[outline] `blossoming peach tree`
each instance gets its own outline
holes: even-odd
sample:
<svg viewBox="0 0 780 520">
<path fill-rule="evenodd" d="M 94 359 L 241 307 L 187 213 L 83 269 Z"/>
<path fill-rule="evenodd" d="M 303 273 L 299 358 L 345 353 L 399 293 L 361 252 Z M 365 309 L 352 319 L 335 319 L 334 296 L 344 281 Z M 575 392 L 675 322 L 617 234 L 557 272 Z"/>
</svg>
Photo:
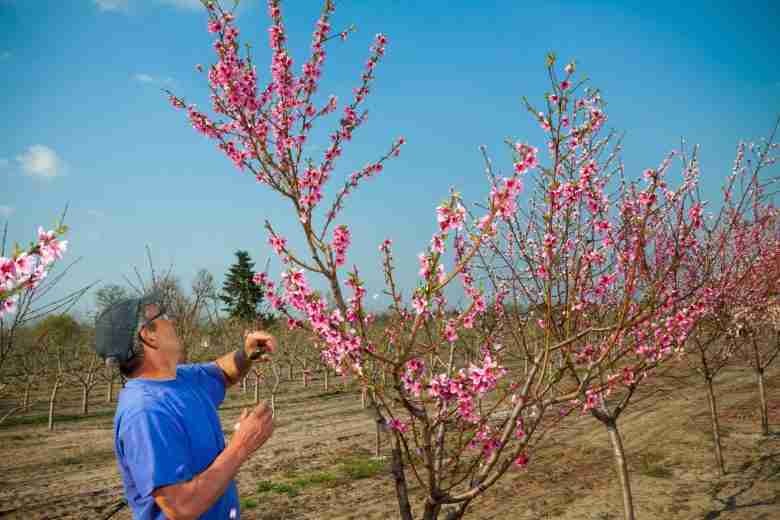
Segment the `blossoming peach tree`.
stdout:
<svg viewBox="0 0 780 520">
<path fill-rule="evenodd" d="M 682 286 L 701 288 L 701 298 L 706 304 L 706 311 L 693 330 L 688 341 L 689 355 L 684 358 L 691 371 L 701 377 L 706 388 L 711 420 L 714 458 L 717 469 L 722 476 L 726 471 L 720 438 L 720 429 L 715 382 L 720 372 L 733 363 L 740 343 L 734 339 L 735 326 L 734 317 L 735 309 L 750 308 L 751 302 L 765 308 L 776 275 L 766 268 L 774 263 L 771 256 L 776 250 L 777 213 L 766 194 L 766 181 L 760 176 L 774 161 L 771 152 L 775 149 L 774 132 L 764 147 L 742 143 L 738 146 L 734 166 L 723 187 L 720 208 L 711 218 L 706 219 L 693 253 L 683 264 Z M 696 163 L 695 154 L 692 163 Z"/>
<path fill-rule="evenodd" d="M 606 192 L 615 155 L 602 156 L 607 144 L 597 136 L 606 118 L 599 95 L 575 83 L 574 64 L 567 65 L 558 80 L 554 60 L 548 63 L 553 92 L 546 97 L 547 112 L 534 113 L 547 134 L 550 167 L 541 166 L 537 148 L 512 141 L 513 167 L 506 175 L 489 174 L 489 195 L 478 216 L 467 213 L 460 195 L 453 191 L 436 210 L 437 230 L 419 258 L 419 279 L 409 299 L 404 298 L 396 279 L 391 240 L 379 244 L 393 319 L 385 322 L 383 335 L 372 331 L 373 318 L 364 305 L 366 290 L 356 265 L 346 270 L 352 236 L 349 226 L 339 221 L 341 208 L 360 183 L 381 173 L 387 160 L 399 154 L 405 139 L 399 137 L 380 158 L 351 174 L 330 198 L 324 186 L 333 180 L 343 149 L 366 119 L 364 105 L 388 41 L 382 33 L 375 37 L 359 83 L 341 112 L 322 157 L 308 157 L 304 150 L 314 128 L 340 109 L 336 98 L 321 99 L 318 87 L 329 41 L 349 35 L 330 30 L 334 3 L 326 0 L 313 34 L 310 57 L 295 74 L 278 0 L 269 0 L 271 67 L 269 82 L 262 87 L 250 56 L 241 54 L 233 15 L 214 2 L 206 2 L 217 61 L 207 72 L 211 93 L 211 117 L 171 93 L 172 106 L 186 111 L 194 128 L 214 141 L 233 163 L 288 201 L 301 226 L 306 252 L 295 251 L 268 221 L 269 244 L 288 267 L 278 284 L 262 273 L 255 278 L 276 310 L 287 316 L 289 325 L 312 332 L 323 361 L 338 371 L 352 374 L 367 388 L 378 420 L 392 435 L 392 469 L 401 518 L 414 518 L 407 482 L 410 477 L 422 491 L 421 518 L 462 518 L 471 502 L 511 470 L 523 470 L 537 442 L 575 410 L 608 416 L 603 397 L 624 387 L 628 393 L 654 365 L 677 351 L 701 309 L 675 287 L 675 275 L 701 224 L 702 206 L 694 200 L 696 178 L 691 172 L 677 190 L 670 190 L 664 178 L 668 161 L 638 181 L 621 180 L 611 201 Z M 517 205 L 524 177 L 532 176 L 538 188 L 527 220 Z M 467 303 L 458 307 L 447 301 L 444 288 L 460 283 Z M 308 275 L 321 276 L 330 290 L 332 306 L 311 286 Z M 477 259 L 490 257 L 482 264 L 493 283 L 488 289 L 478 280 Z"/>
<path fill-rule="evenodd" d="M 640 179 L 627 179 L 620 158 L 621 148 L 611 133 L 604 135 L 602 131 L 606 118 L 600 93 L 573 81 L 574 65 L 566 65 L 564 78 L 557 78 L 553 55 L 548 61 L 552 90 L 547 93 L 543 111 L 525 103 L 547 136 L 549 165 L 537 169 L 526 209 L 509 216 L 506 227 L 485 241 L 479 256 L 479 270 L 492 287 L 507 294 L 507 321 L 514 323 L 504 341 L 507 354 L 523 360 L 524 367 L 540 367 L 539 392 L 532 399 L 543 406 L 566 403 L 590 414 L 606 426 L 613 448 L 617 473 L 622 489 L 625 518 L 634 518 L 633 499 L 618 420 L 642 382 L 660 365 L 681 354 L 688 334 L 705 309 L 696 287 L 684 288 L 679 284 L 680 267 L 699 240 L 697 235 L 703 223 L 703 206 L 697 195 L 698 170 L 682 161 L 682 182 L 673 189 L 667 177 L 675 159 L 681 159 L 682 151 L 671 152 L 657 168 L 647 169 Z M 516 159 L 514 169 L 523 171 L 529 164 Z M 519 156 L 523 157 L 523 147 L 509 142 Z M 489 178 L 495 177 L 486 155 Z"/>
<path fill-rule="evenodd" d="M 48 270 L 56 260 L 61 259 L 67 248 L 67 241 L 61 240 L 61 236 L 67 231 L 67 226 L 59 225 L 55 230 L 45 231 L 41 226 L 38 229 L 36 242 L 32 244 L 25 250 L 16 245 L 8 258 L 0 254 L 0 319 L 3 315 L 12 313 L 16 310 L 18 295 L 22 290 L 37 287 L 46 276 Z"/>
</svg>

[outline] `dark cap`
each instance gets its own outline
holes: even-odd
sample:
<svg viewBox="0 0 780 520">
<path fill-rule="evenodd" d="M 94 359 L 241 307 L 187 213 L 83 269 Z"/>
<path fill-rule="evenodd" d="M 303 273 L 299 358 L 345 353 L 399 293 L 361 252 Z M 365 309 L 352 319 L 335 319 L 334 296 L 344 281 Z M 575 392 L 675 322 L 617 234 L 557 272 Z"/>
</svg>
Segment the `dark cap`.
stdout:
<svg viewBox="0 0 780 520">
<path fill-rule="evenodd" d="M 120 364 L 127 363 L 133 356 L 133 346 L 138 326 L 139 316 L 145 306 L 151 304 L 162 306 L 162 300 L 159 293 L 151 293 L 142 297 L 123 300 L 112 305 L 100 314 L 96 321 L 96 337 L 95 350 L 105 361 Z"/>
</svg>

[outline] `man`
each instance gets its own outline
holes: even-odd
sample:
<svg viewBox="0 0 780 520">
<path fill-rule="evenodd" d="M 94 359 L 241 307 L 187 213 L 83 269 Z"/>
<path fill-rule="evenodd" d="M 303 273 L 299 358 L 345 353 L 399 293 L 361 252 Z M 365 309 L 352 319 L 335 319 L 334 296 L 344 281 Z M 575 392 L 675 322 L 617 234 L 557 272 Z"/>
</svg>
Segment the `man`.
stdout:
<svg viewBox="0 0 780 520">
<path fill-rule="evenodd" d="M 114 422 L 115 450 L 128 502 L 136 520 L 185 519 L 231 519 L 239 517 L 239 499 L 234 478 L 240 466 L 272 435 L 273 428 L 270 408 L 263 403 L 250 412 L 245 409 L 230 443 L 226 446 L 217 410 L 225 395 L 225 389 L 241 380 L 256 358 L 268 359 L 265 355 L 275 349 L 275 338 L 261 330 L 246 334 L 243 347 L 210 363 L 184 365 L 186 352 L 159 296 L 151 295 L 146 297 L 121 301 L 103 312 L 96 321 L 96 350 L 107 362 L 116 364 L 129 381 L 119 396 Z"/>
</svg>

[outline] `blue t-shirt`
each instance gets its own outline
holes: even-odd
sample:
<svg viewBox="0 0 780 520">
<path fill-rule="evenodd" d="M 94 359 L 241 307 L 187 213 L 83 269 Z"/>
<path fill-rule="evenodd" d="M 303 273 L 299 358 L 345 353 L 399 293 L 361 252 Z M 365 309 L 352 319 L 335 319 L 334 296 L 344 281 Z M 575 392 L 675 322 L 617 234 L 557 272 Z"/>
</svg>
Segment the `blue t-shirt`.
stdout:
<svg viewBox="0 0 780 520">
<path fill-rule="evenodd" d="M 155 488 L 191 480 L 206 469 L 225 448 L 224 436 L 217 411 L 225 396 L 225 383 L 221 369 L 213 363 L 177 366 L 176 379 L 170 380 L 130 379 L 120 394 L 114 420 L 115 450 L 128 501 L 136 520 L 163 520 L 165 516 L 155 502 L 152 493 Z M 222 497 L 200 518 L 221 520 L 239 518 L 239 502 L 236 484 L 232 480 Z"/>
</svg>

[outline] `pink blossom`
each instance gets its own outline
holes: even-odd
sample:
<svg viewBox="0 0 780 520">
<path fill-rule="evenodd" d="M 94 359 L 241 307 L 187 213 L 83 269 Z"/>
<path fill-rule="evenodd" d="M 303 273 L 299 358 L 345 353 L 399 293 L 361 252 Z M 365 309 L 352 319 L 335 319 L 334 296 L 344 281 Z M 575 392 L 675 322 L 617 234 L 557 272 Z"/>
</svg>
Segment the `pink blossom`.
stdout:
<svg viewBox="0 0 780 520">
<path fill-rule="evenodd" d="M 286 238 L 280 237 L 273 235 L 269 237 L 269 243 L 275 251 L 277 255 L 283 255 L 286 245 Z"/>
<path fill-rule="evenodd" d="M 252 281 L 255 285 L 262 286 L 264 287 L 268 278 L 267 274 L 262 272 L 258 272 L 260 273 L 255 273 L 253 276 Z"/>
<path fill-rule="evenodd" d="M 409 426 L 405 423 L 397 419 L 391 419 L 387 422 L 387 426 L 389 429 L 397 431 L 402 434 L 409 431 Z"/>
<path fill-rule="evenodd" d="M 17 268 L 16 262 L 12 259 L 8 258 L 0 257 L 0 282 L 11 279 L 16 276 Z"/>
<path fill-rule="evenodd" d="M 515 459 L 514 464 L 518 467 L 523 468 L 527 467 L 529 460 L 529 458 L 525 452 L 523 452 Z"/>
<path fill-rule="evenodd" d="M 17 305 L 17 296 L 11 296 L 0 301 L 0 318 L 5 314 L 10 314 L 16 311 Z"/>
<path fill-rule="evenodd" d="M 413 296 L 412 300 L 412 304 L 415 310 L 418 315 L 423 314 L 426 310 L 429 303 L 421 294 L 418 293 Z"/>
<path fill-rule="evenodd" d="M 450 343 L 454 343 L 458 338 L 457 330 L 456 329 L 454 320 L 447 320 L 445 327 L 444 334 L 445 339 Z"/>
<path fill-rule="evenodd" d="M 465 209 L 461 204 L 456 202 L 452 207 L 448 205 L 444 205 L 436 207 L 437 215 L 437 219 L 441 233 L 446 233 L 452 229 L 462 229 L 465 216 Z"/>
</svg>

